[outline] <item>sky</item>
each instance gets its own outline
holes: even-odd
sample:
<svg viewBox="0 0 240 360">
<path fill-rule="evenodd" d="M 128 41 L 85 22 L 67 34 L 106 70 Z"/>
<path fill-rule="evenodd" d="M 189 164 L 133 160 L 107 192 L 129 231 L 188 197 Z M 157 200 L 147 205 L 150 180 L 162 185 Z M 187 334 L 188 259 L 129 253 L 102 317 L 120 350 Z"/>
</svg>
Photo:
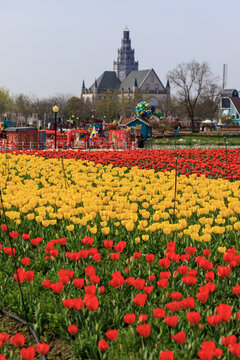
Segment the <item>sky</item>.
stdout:
<svg viewBox="0 0 240 360">
<path fill-rule="evenodd" d="M 117 51 L 120 46 L 124 28 L 129 27 L 132 46 L 135 50 L 135 60 L 139 60 L 139 70 L 149 69 L 153 68 L 165 86 L 168 72 L 173 70 L 178 64 L 194 60 L 200 63 L 207 62 L 214 75 L 218 76 L 222 84 L 223 64 L 227 64 L 227 88 L 235 88 L 240 90 L 240 73 L 239 69 L 240 49 L 238 38 L 239 28 L 240 0 L 78 0 L 0 0 L 0 87 L 9 90 L 11 95 L 23 94 L 40 98 L 45 98 L 59 94 L 80 96 L 83 78 L 87 88 L 106 70 L 113 70 L 113 61 L 117 59 Z"/>
</svg>

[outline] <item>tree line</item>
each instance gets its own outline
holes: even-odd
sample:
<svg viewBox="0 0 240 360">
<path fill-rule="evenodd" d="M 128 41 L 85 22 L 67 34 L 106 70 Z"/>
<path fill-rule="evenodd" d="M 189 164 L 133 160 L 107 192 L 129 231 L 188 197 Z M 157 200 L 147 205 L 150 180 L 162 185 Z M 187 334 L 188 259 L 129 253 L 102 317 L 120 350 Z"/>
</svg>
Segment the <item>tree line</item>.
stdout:
<svg viewBox="0 0 240 360">
<path fill-rule="evenodd" d="M 11 96 L 8 89 L 0 88 L 0 115 L 2 119 L 6 113 L 10 114 L 8 117 L 16 118 L 20 114 L 26 119 L 37 113 L 39 120 L 44 118 L 53 119 L 53 114 L 52 107 L 56 104 L 59 108 L 58 116 L 64 119 L 73 119 L 77 124 L 95 118 L 103 118 L 107 121 L 118 120 L 121 116 L 126 117 L 134 116 L 136 104 L 140 101 L 149 101 L 148 97 L 137 91 L 129 96 L 120 95 L 117 91 L 104 99 L 97 100 L 93 103 L 89 102 L 84 102 L 82 98 L 70 95 L 60 94 L 44 99 L 40 99 L 36 97 L 32 97 L 22 94 Z M 217 118 L 219 106 L 221 89 L 218 78 L 212 74 L 209 65 L 205 62 L 201 64 L 193 60 L 192 62 L 179 64 L 176 68 L 170 71 L 167 75 L 170 81 L 171 91 L 171 96 L 158 103 L 157 109 L 164 114 L 171 114 L 180 118 L 188 118 L 192 123 L 192 127 L 194 127 L 194 121 L 198 118 Z"/>
</svg>

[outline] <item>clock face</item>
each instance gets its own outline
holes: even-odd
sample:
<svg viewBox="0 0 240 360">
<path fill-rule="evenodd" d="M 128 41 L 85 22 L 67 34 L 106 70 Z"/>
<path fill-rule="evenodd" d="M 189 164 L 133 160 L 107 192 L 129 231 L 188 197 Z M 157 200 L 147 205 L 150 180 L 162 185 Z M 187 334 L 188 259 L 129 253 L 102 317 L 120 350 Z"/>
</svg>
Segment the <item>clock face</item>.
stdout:
<svg viewBox="0 0 240 360">
<path fill-rule="evenodd" d="M 124 75 L 124 71 L 120 71 L 120 76 L 123 76 Z"/>
</svg>

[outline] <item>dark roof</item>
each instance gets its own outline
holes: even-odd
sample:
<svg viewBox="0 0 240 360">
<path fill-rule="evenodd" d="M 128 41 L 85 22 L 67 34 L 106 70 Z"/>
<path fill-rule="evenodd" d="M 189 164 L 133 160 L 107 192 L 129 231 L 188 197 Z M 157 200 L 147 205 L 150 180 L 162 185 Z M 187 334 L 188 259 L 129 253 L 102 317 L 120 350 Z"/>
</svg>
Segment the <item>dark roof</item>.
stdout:
<svg viewBox="0 0 240 360">
<path fill-rule="evenodd" d="M 34 130 L 38 131 L 38 129 L 34 127 L 10 127 L 6 128 L 2 131 L 7 132 L 12 132 L 21 131 Z"/>
<path fill-rule="evenodd" d="M 115 71 L 104 71 L 104 73 L 96 80 L 97 86 L 99 92 L 103 91 L 107 91 L 107 89 L 118 89 L 120 84 L 120 80 L 117 78 L 116 73 Z M 93 91 L 94 89 L 95 83 L 91 85 L 90 89 Z"/>
<path fill-rule="evenodd" d="M 232 97 L 230 98 L 238 113 L 240 114 L 240 98 L 236 97 Z"/>
<path fill-rule="evenodd" d="M 235 96 L 233 97 L 238 97 L 238 93 L 236 89 L 223 89 L 221 93 L 221 96 L 224 97 L 231 97 Z M 236 93 L 236 95 L 233 95 L 233 93 Z"/>
<path fill-rule="evenodd" d="M 119 87 L 119 89 L 127 92 L 130 87 L 131 91 L 135 83 L 135 78 L 136 80 L 139 88 L 148 74 L 151 70 L 149 69 L 147 70 L 137 70 L 131 71 L 128 75 L 121 83 Z"/>
</svg>

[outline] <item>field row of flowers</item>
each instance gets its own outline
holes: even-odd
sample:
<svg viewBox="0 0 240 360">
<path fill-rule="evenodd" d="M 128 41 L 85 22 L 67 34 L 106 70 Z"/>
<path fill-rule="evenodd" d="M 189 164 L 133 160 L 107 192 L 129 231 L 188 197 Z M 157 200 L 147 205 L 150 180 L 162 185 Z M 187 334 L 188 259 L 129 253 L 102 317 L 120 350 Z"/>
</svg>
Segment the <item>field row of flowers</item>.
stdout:
<svg viewBox="0 0 240 360">
<path fill-rule="evenodd" d="M 84 151 L 80 150 L 76 151 L 72 150 L 60 151 L 38 151 L 34 150 L 29 153 L 46 158 L 59 158 L 63 157 L 68 159 L 85 160 L 92 161 L 96 164 L 100 163 L 104 165 L 108 164 L 112 164 L 117 167 L 126 167 L 129 169 L 135 165 L 141 169 L 153 169 L 157 171 L 170 171 L 176 168 L 176 156 L 177 158 L 177 165 L 178 171 L 182 174 L 189 175 L 193 173 L 199 175 L 203 174 L 208 177 L 217 178 L 224 178 L 232 180 L 240 179 L 240 149 L 223 149 L 210 149 L 206 150 L 200 149 L 168 150 L 151 150 L 107 151 Z M 25 153 L 24 151 L 20 151 L 17 153 Z"/>
<path fill-rule="evenodd" d="M 6 220 L 1 209 L 0 250 L 0 308 L 8 309 L 23 317 L 25 313 L 19 296 L 18 281 L 22 287 L 30 323 L 39 334 L 44 334 L 49 341 L 53 333 L 62 337 L 70 344 L 74 355 L 79 359 L 180 359 L 233 359 L 240 356 L 239 326 L 240 322 L 240 282 L 239 278 L 240 254 L 239 236 L 240 222 L 240 180 L 231 181 L 222 178 L 212 179 L 200 173 L 181 174 L 180 168 L 176 183 L 175 177 L 173 153 L 165 155 L 158 154 L 158 166 L 145 166 L 152 155 L 146 151 L 138 152 L 91 152 L 69 152 L 64 152 L 64 162 L 59 157 L 59 152 L 44 152 L 38 154 L 0 154 L 0 183 Z M 15 354 L 16 359 L 35 359 L 35 347 L 28 351 L 20 344 L 20 352 Z M 9 340 L 0 334 L 0 354 L 8 359 L 9 349 Z M 239 151 L 229 154 L 228 161 L 232 170 L 239 162 Z M 165 165 L 162 172 L 156 170 L 161 162 L 165 164 L 172 155 L 170 170 Z M 201 154 L 203 165 L 205 156 L 209 163 L 214 164 L 210 154 Z M 223 163 L 224 155 L 223 151 L 215 161 Z M 17 272 L 14 266 L 13 255 L 17 263 Z M 189 159 L 197 155 L 190 152 Z"/>
</svg>

